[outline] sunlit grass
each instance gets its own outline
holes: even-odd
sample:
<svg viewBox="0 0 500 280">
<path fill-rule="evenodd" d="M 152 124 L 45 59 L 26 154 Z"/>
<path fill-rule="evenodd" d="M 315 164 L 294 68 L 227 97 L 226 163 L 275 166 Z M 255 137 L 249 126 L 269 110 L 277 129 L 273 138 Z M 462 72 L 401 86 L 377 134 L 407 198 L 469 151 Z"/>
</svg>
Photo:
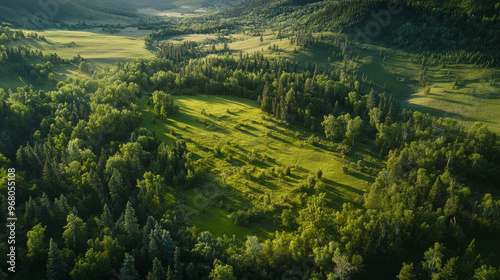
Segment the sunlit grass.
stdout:
<svg viewBox="0 0 500 280">
<path fill-rule="evenodd" d="M 230 204 L 224 210 L 209 206 L 202 211 L 197 211 L 192 221 L 198 227 L 212 231 L 217 235 L 223 234 L 242 236 L 251 233 L 265 238 L 280 227 L 267 221 L 250 224 L 248 229 L 236 226 L 226 217 L 230 212 L 260 204 L 264 194 L 268 193 L 276 203 L 285 195 L 295 202 L 302 193 L 291 192 L 299 182 L 305 181 L 308 176 L 314 175 L 318 170 L 322 170 L 328 198 L 332 207 L 339 209 L 343 203 L 358 201 L 374 177 L 366 174 L 353 174 L 353 176 L 344 174 L 341 167 L 352 159 L 344 158 L 338 153 L 332 151 L 327 147 L 316 147 L 306 143 L 307 133 L 302 133 L 301 129 L 286 125 L 261 112 L 255 101 L 234 97 L 198 95 L 199 96 L 176 96 L 175 101 L 180 107 L 180 112 L 165 121 L 155 119 L 148 106 L 146 98 L 141 99 L 139 103 L 143 116 L 143 126 L 155 132 L 161 139 L 170 144 L 179 136 L 187 142 L 188 148 L 196 159 L 210 158 L 211 162 L 210 171 L 216 181 L 223 186 L 220 191 L 227 195 Z M 382 163 L 367 153 L 368 148 L 360 145 L 356 152 L 360 153 L 357 157 L 369 160 L 380 166 Z M 214 148 L 218 145 L 222 147 L 222 155 L 218 157 L 214 156 Z M 183 193 L 187 197 L 188 205 L 195 193 Z M 291 176 L 283 175 L 286 167 L 290 167 Z M 241 169 L 246 169 L 250 175 L 241 175 Z M 204 108 L 205 115 L 201 114 Z"/>
</svg>

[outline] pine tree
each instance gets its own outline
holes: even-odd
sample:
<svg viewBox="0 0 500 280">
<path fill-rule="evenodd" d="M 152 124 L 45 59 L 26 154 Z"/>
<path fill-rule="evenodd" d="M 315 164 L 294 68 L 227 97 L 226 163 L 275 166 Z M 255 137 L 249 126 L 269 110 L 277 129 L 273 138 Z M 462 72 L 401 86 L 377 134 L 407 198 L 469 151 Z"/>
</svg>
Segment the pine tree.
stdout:
<svg viewBox="0 0 500 280">
<path fill-rule="evenodd" d="M 103 209 L 103 212 L 100 219 L 103 227 L 106 228 L 110 228 L 108 229 L 113 230 L 114 225 L 113 218 L 112 214 L 107 204 L 106 203 Z"/>
<path fill-rule="evenodd" d="M 110 197 L 113 202 L 119 205 L 121 202 L 123 194 L 125 191 L 125 185 L 122 178 L 122 174 L 116 169 L 113 169 L 112 175 L 110 179 L 108 184 Z"/>
<path fill-rule="evenodd" d="M 147 280 L 166 280 L 166 274 L 164 269 L 159 259 L 157 258 L 155 258 L 153 262 L 153 267 L 151 271 L 149 272 L 147 276 Z"/>
<path fill-rule="evenodd" d="M 48 261 L 46 266 L 47 270 L 47 280 L 62 280 L 66 279 L 66 270 L 64 262 L 56 243 L 55 243 L 51 237 L 50 241 L 48 257 Z"/>
<path fill-rule="evenodd" d="M 366 104 L 366 109 L 367 107 L 368 111 L 372 109 L 376 106 L 376 95 L 373 89 L 372 89 L 369 94 L 368 97 Z"/>
<path fill-rule="evenodd" d="M 182 274 L 183 276 L 182 269 L 182 264 L 179 259 L 180 252 L 178 247 L 175 248 L 174 257 L 174 275 L 173 273 L 174 279 L 182 279 Z"/>
<path fill-rule="evenodd" d="M 443 267 L 439 272 L 439 279 L 446 280 L 451 280 L 458 279 L 458 257 L 455 257 L 448 260 L 447 261 Z"/>
<path fill-rule="evenodd" d="M 174 279 L 173 277 L 173 273 L 169 264 L 166 275 L 166 280 L 172 280 Z M 175 279 L 179 279 L 180 278 L 175 278 Z"/>
<path fill-rule="evenodd" d="M 125 228 L 126 232 L 130 235 L 136 235 L 139 231 L 139 226 L 137 222 L 137 219 L 135 215 L 135 211 L 131 204 L 130 200 L 126 205 L 124 217 L 125 219 Z"/>
<path fill-rule="evenodd" d="M 135 268 L 135 261 L 134 257 L 127 253 L 125 253 L 125 258 L 122 267 L 120 271 L 120 279 L 123 280 L 139 280 L 140 276 Z"/>
</svg>

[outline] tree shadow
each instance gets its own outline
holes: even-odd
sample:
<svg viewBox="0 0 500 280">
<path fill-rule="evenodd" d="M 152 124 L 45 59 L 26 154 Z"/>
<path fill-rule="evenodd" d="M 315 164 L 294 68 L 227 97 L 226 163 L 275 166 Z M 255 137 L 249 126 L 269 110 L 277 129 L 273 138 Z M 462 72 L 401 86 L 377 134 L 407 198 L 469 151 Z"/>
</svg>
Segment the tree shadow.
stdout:
<svg viewBox="0 0 500 280">
<path fill-rule="evenodd" d="M 236 130 L 241 132 L 247 135 L 254 136 L 252 137 L 257 137 L 257 135 L 247 130 L 245 130 L 242 128 L 238 129 L 236 129 Z"/>
<path fill-rule="evenodd" d="M 438 117 L 444 117 L 453 118 L 464 121 L 477 121 L 477 119 L 470 116 L 468 116 L 461 114 L 446 111 L 439 109 L 429 107 L 417 104 L 413 104 L 407 103 L 407 107 L 414 107 L 412 108 L 416 110 L 414 111 L 419 111 L 424 113 L 428 113 L 433 116 Z"/>
<path fill-rule="evenodd" d="M 344 189 L 350 192 L 351 192 L 355 193 L 359 195 L 363 195 L 364 193 L 365 192 L 347 185 L 336 182 L 326 178 L 323 178 L 323 183 L 324 181 L 326 185 L 328 185 Z"/>
</svg>

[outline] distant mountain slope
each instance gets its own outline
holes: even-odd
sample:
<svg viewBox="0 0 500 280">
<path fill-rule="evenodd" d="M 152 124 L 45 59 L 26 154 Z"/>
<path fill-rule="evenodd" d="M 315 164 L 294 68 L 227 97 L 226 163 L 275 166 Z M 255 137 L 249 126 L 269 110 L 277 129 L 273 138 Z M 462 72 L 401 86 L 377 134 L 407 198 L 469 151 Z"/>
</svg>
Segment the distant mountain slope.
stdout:
<svg viewBox="0 0 500 280">
<path fill-rule="evenodd" d="M 224 0 L 220 1 L 212 0 L 146 0 L 142 1 L 130 0 L 95 0 L 91 1 L 83 0 L 69 0 L 49 2 L 50 1 L 26 0 L 18 0 L 14 1 L 0 0 L 0 21 L 8 22 L 18 26 L 31 27 L 34 16 L 38 16 L 51 23 L 63 21 L 88 20 L 103 20 L 116 17 L 133 18 L 138 16 L 136 10 L 144 8 L 150 8 L 158 10 L 165 10 L 174 9 L 183 6 L 188 6 L 196 8 L 209 8 L 209 10 L 222 10 L 234 6 L 242 0 Z M 62 2 L 62 4 L 44 6 L 44 3 L 59 3 Z"/>
<path fill-rule="evenodd" d="M 136 15 L 132 8 L 116 0 L 97 0 L 91 1 L 79 0 L 59 1 L 49 2 L 55 4 L 46 6 L 42 3 L 49 3 L 44 1 L 30 0 L 19 0 L 15 1 L 4 1 L 0 2 L 0 21 L 8 22 L 18 26 L 29 27 L 45 27 L 39 25 L 67 20 L 79 20 L 104 19 L 112 17 L 135 17 Z M 38 20 L 33 19 L 38 18 Z"/>
</svg>

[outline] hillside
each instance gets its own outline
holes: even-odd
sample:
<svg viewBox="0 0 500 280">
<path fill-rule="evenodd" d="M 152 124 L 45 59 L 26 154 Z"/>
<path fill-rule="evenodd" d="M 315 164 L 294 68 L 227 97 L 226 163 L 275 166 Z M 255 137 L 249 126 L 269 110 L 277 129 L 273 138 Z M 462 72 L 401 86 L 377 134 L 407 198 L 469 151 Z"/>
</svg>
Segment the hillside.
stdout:
<svg viewBox="0 0 500 280">
<path fill-rule="evenodd" d="M 24 1 L 1 4 L 0 47 L 0 183 L 1 218 L 16 226 L 0 228 L 0 253 L 0 279 L 26 279 L 271 280 L 277 279 L 354 280 L 500 279 L 500 182 L 497 175 L 500 171 L 500 122 L 499 5 L 488 0 L 400 1 L 400 9 L 380 0 L 361 1 L 255 0 L 231 1 L 193 0 L 136 2 L 128 0 L 70 1 L 42 26 L 22 26 L 22 20 L 37 10 L 35 2 Z"/>
</svg>

